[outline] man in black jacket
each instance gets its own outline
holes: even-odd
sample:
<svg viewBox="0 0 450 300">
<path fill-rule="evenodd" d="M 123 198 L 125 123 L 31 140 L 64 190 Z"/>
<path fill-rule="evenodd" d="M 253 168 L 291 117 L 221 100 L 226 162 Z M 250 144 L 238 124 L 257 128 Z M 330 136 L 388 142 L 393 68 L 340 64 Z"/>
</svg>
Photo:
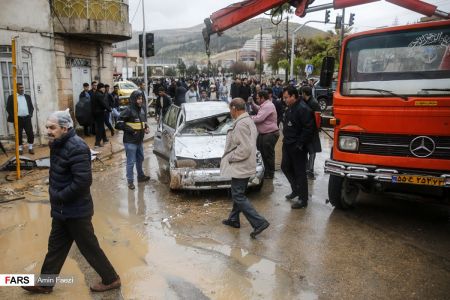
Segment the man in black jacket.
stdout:
<svg viewBox="0 0 450 300">
<path fill-rule="evenodd" d="M 144 134 L 149 133 L 148 125 L 145 122 L 145 112 L 143 108 L 143 96 L 142 92 L 138 90 L 133 92 L 130 96 L 129 101 L 129 105 L 125 110 L 121 112 L 118 123 L 116 124 L 116 128 L 124 131 L 123 140 L 127 158 L 126 171 L 126 175 L 129 189 L 135 190 L 133 169 L 135 164 L 138 177 L 138 182 L 144 182 L 150 180 L 150 177 L 144 174 L 142 164 L 143 166 L 144 157 L 143 144 Z"/>
<path fill-rule="evenodd" d="M 160 87 L 158 91 L 158 96 L 156 100 L 155 107 L 155 112 L 157 121 L 158 120 L 163 119 L 165 115 L 172 103 L 172 101 L 168 95 L 166 94 L 165 89 L 164 87 Z"/>
<path fill-rule="evenodd" d="M 24 93 L 24 88 L 22 84 L 18 82 L 17 87 L 18 96 L 17 94 L 18 108 L 18 120 L 19 142 L 19 154 L 22 155 L 23 153 L 23 142 L 22 137 L 24 129 L 27 136 L 28 147 L 29 154 L 34 154 L 33 144 L 34 142 L 34 136 L 32 123 L 32 119 L 34 108 L 30 96 Z M 10 95 L 7 100 L 7 105 L 6 110 L 8 114 L 7 122 L 14 123 L 14 104 L 13 95 Z"/>
<path fill-rule="evenodd" d="M 313 131 L 313 138 L 311 142 L 307 144 L 308 155 L 307 174 L 308 178 L 313 180 L 315 179 L 314 170 L 314 165 L 316 153 L 321 152 L 321 144 L 319 135 L 319 131 L 315 121 L 315 112 L 320 112 L 321 110 L 319 105 L 316 99 L 312 95 L 312 89 L 310 85 L 306 85 L 301 88 L 302 97 L 304 101 L 305 101 L 312 111 L 313 115 L 314 124 Z"/>
<path fill-rule="evenodd" d="M 104 127 L 105 115 L 105 111 L 111 111 L 111 109 L 107 103 L 107 98 L 105 94 L 105 87 L 103 83 L 98 83 L 97 90 L 94 94 L 92 101 L 93 114 L 96 127 L 95 134 L 96 132 L 96 136 L 95 147 L 102 147 L 101 143 L 102 139 L 104 144 L 110 141 L 106 138 L 106 132 Z"/>
<path fill-rule="evenodd" d="M 313 131 L 314 121 L 312 116 L 312 112 L 305 102 L 300 100 L 296 87 L 289 86 L 284 89 L 283 96 L 288 108 L 285 113 L 283 124 L 283 140 L 281 168 L 291 185 L 292 193 L 285 197 L 290 200 L 299 197 L 299 199 L 290 206 L 294 209 L 306 207 L 308 199 L 308 185 L 306 173 L 307 153 L 307 145 L 311 142 L 313 135 Z"/>
<path fill-rule="evenodd" d="M 90 191 L 90 187 L 92 183 L 91 160 L 90 149 L 82 139 L 76 135 L 70 113 L 66 110 L 53 113 L 47 120 L 46 126 L 50 149 L 49 192 L 51 207 L 52 226 L 48 243 L 48 250 L 41 271 L 40 279 L 50 279 L 54 282 L 61 270 L 74 240 L 81 253 L 103 280 L 99 283 L 90 287 L 93 292 L 101 292 L 112 289 L 119 288 L 121 284 L 120 278 L 101 248 L 95 235 L 91 220 L 93 215 L 93 203 Z M 33 293 L 52 293 L 54 283 L 48 286 L 27 286 L 22 288 Z M 49 282 L 43 280 L 39 282 Z"/>
</svg>

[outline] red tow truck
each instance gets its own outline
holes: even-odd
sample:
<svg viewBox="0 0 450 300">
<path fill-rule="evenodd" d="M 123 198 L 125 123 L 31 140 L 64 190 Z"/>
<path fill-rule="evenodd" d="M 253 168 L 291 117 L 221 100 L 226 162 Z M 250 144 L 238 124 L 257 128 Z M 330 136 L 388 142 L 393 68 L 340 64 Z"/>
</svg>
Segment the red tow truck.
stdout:
<svg viewBox="0 0 450 300">
<path fill-rule="evenodd" d="M 325 163 L 325 172 L 330 174 L 328 190 L 330 203 L 337 208 L 345 209 L 354 206 L 360 190 L 368 192 L 396 191 L 433 194 L 438 201 L 450 204 L 450 20 L 444 20 L 380 29 L 353 34 L 344 39 L 341 51 L 337 87 L 334 96 L 333 117 L 327 120 L 334 126 L 334 143 L 330 158 Z M 206 26 L 203 33 L 207 43 L 211 33 L 219 33 L 250 18 L 287 2 L 296 7 L 296 14 L 301 17 L 308 12 L 331 8 L 337 9 L 376 1 L 358 0 L 334 0 L 331 4 L 318 7 L 310 7 L 312 1 L 249 0 L 233 4 L 212 14 L 205 22 Z M 450 19 L 449 13 L 438 10 L 436 6 L 417 0 L 387 0 L 392 3 L 428 16 L 437 16 L 443 19 Z M 321 75 L 322 86 L 330 85 L 334 69 L 334 58 L 325 58 Z"/>
</svg>

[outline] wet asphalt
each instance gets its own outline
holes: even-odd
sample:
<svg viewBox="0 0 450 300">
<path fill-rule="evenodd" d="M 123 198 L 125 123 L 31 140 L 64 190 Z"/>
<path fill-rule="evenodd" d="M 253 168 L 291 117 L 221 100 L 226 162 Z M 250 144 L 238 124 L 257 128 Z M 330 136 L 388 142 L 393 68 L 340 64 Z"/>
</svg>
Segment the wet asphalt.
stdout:
<svg viewBox="0 0 450 300">
<path fill-rule="evenodd" d="M 383 194 L 379 195 L 360 194 L 356 208 L 348 211 L 336 210 L 326 202 L 328 176 L 323 173 L 324 159 L 328 157 L 332 142 L 322 135 L 323 152 L 318 155 L 316 162 L 316 180 L 309 182 L 310 200 L 307 209 L 293 210 L 283 196 L 291 192 L 285 176 L 278 169 L 273 180 L 266 180 L 261 191 L 247 194 L 255 207 L 272 225 L 255 240 L 250 238 L 251 225 L 241 216 L 241 229 L 234 229 L 220 224 L 232 207 L 228 191 L 210 191 L 199 193 L 169 192 L 166 175 L 159 168 L 150 143 L 146 144 L 144 169 L 153 177 L 149 183 L 137 185 L 136 190 L 131 191 L 126 188 L 124 154 L 119 152 L 109 160 L 94 165 L 94 183 L 92 189 L 95 208 L 94 227 L 101 246 L 122 278 L 122 289 L 97 295 L 89 292 L 89 285 L 100 279 L 73 245 L 61 275 L 74 277 L 74 284 L 57 286 L 51 295 L 32 297 L 19 288 L 0 287 L 0 299 L 240 299 L 450 299 L 450 212 L 448 207 L 425 203 L 416 197 Z M 0 204 L 0 273 L 39 273 L 46 251 L 50 222 L 48 195 L 41 189 L 23 200 Z"/>
</svg>

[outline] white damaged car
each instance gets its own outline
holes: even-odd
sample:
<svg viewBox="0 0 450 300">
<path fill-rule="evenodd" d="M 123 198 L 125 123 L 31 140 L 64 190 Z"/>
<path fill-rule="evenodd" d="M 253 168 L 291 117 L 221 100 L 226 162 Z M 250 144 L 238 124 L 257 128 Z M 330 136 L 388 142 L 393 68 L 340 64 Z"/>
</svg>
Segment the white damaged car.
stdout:
<svg viewBox="0 0 450 300">
<path fill-rule="evenodd" d="M 169 172 L 169 187 L 173 190 L 202 190 L 231 188 L 231 179 L 220 176 L 220 162 L 224 151 L 227 132 L 233 121 L 229 112 L 228 104 L 220 101 L 209 101 L 207 102 L 185 103 L 180 106 L 171 105 L 163 119 L 159 122 L 154 141 L 154 153 L 158 158 L 159 162 L 164 164 Z M 259 190 L 263 185 L 264 167 L 260 154 L 258 150 L 256 155 L 257 167 L 255 176 L 251 177 L 248 186 Z"/>
</svg>

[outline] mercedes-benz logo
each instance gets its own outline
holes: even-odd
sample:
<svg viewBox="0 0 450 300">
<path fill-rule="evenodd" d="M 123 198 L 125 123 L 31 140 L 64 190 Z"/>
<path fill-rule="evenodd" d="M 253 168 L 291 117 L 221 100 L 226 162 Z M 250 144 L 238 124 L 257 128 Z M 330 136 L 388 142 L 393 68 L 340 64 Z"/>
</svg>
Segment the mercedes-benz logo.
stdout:
<svg viewBox="0 0 450 300">
<path fill-rule="evenodd" d="M 418 136 L 412 140 L 409 147 L 410 151 L 415 157 L 424 158 L 429 156 L 434 153 L 435 149 L 435 142 L 430 137 L 424 136 Z"/>
</svg>

